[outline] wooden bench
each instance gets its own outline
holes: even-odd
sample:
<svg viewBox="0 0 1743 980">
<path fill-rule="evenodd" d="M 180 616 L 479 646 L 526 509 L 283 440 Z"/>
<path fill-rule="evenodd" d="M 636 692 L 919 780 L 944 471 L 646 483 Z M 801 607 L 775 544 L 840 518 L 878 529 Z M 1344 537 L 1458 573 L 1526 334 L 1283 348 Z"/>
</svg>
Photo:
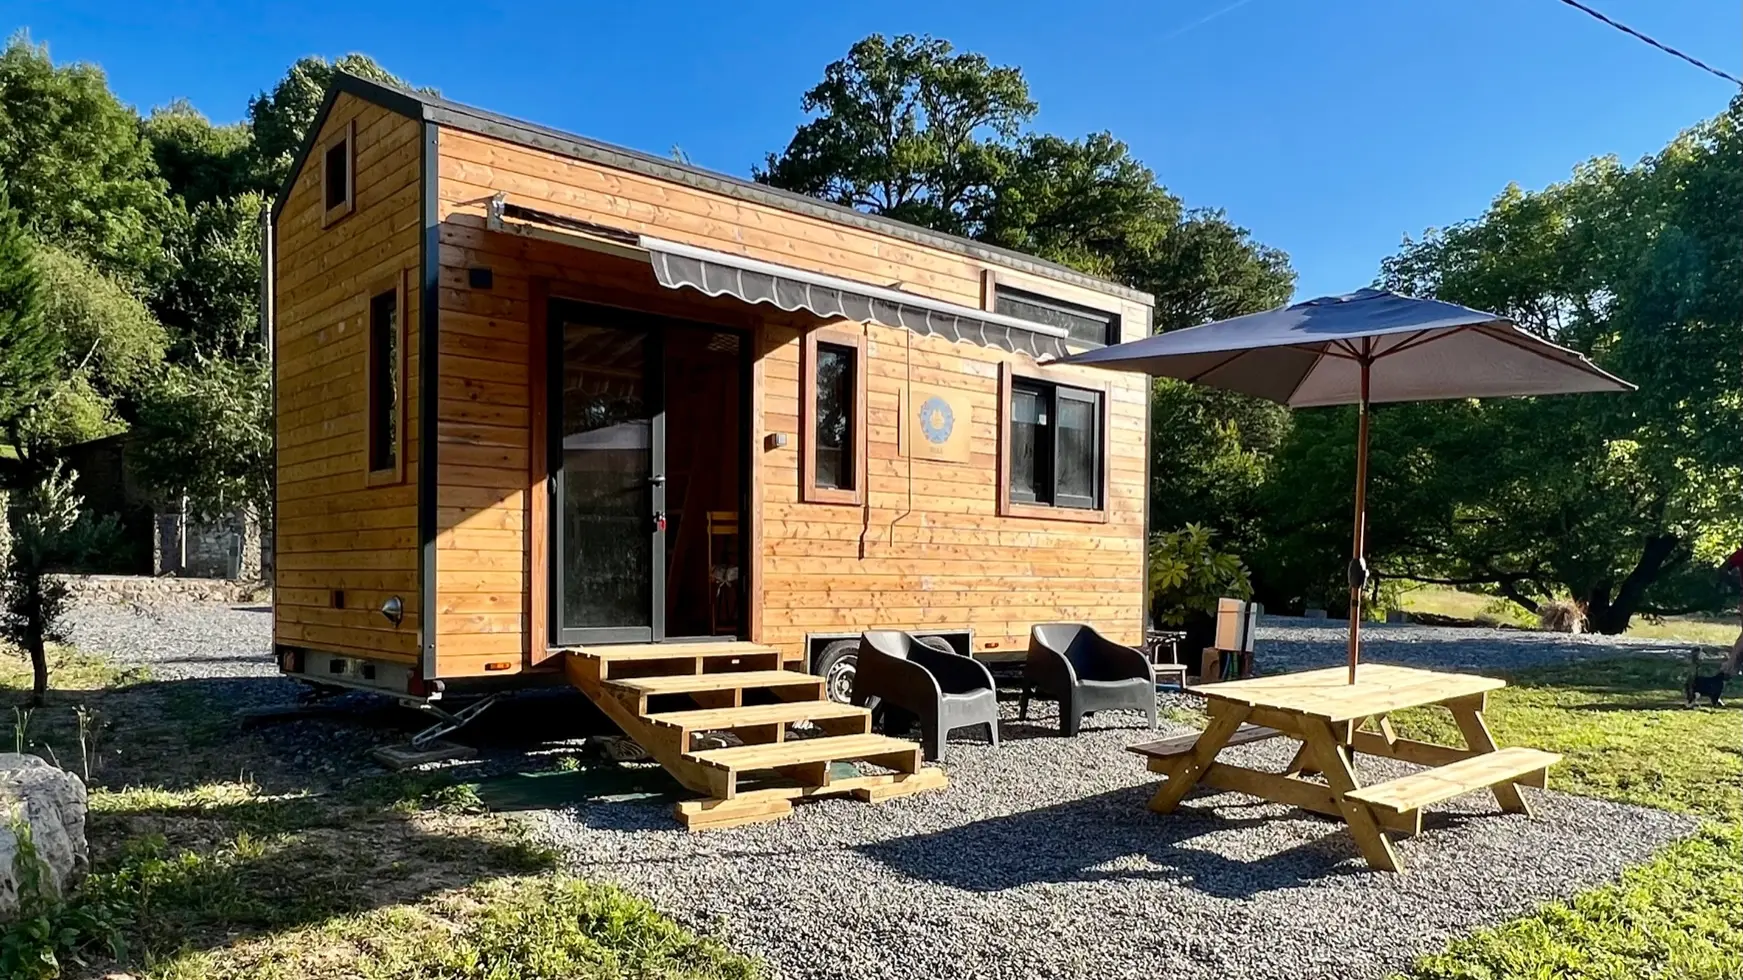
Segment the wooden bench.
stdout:
<svg viewBox="0 0 1743 980">
<path fill-rule="evenodd" d="M 1153 759 L 1164 759 L 1185 754 L 1191 751 L 1199 738 L 1200 733 L 1194 732 L 1150 742 L 1128 746 L 1128 751 Z M 1282 735 L 1281 731 L 1268 727 L 1247 724 L 1242 726 L 1225 742 L 1225 747 L 1260 741 Z"/>
<path fill-rule="evenodd" d="M 1542 787 L 1546 784 L 1548 767 L 1561 761 L 1560 754 L 1524 747 L 1513 747 L 1480 754 L 1452 763 L 1350 791 L 1345 794 L 1346 799 L 1361 802 L 1382 813 L 1404 815 L 1464 794 L 1507 784 L 1520 784 Z"/>
</svg>

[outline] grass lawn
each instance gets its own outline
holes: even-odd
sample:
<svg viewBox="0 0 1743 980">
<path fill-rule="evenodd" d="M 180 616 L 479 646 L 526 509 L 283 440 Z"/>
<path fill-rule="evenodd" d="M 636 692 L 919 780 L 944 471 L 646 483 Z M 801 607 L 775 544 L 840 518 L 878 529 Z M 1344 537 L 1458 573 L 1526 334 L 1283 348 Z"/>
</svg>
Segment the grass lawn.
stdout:
<svg viewBox="0 0 1743 980">
<path fill-rule="evenodd" d="M 88 830 L 93 872 L 70 903 L 38 902 L 29 916 L 0 932 L 0 976 L 22 979 L 123 975 L 151 980 L 398 980 L 557 980 L 636 977 L 687 980 L 761 977 L 763 966 L 661 918 L 650 905 L 616 888 L 560 873 L 553 854 L 529 841 L 517 820 L 487 813 L 471 789 L 427 777 L 384 776 L 342 785 L 303 773 L 271 753 L 271 732 L 240 732 L 224 708 L 211 704 L 218 690 L 155 682 L 67 649 L 54 650 L 51 703 L 32 712 L 14 711 L 29 690 L 29 667 L 20 655 L 0 648 L 0 721 L 13 721 L 13 742 L 76 771 L 91 767 Z"/>
<path fill-rule="evenodd" d="M 1510 686 L 1492 696 L 1487 718 L 1499 743 L 1529 745 L 1563 753 L 1564 763 L 1551 770 L 1551 785 L 1557 789 L 1709 817 L 1700 835 L 1669 847 L 1616 882 L 1546 906 L 1522 918 L 1453 942 L 1444 952 L 1422 959 L 1407 976 L 1414 980 L 1736 980 L 1743 977 L 1743 709 L 1681 708 L 1681 686 L 1688 667 L 1682 660 L 1640 656 L 1522 671 L 1509 676 Z M 1420 738 L 1457 739 L 1456 731 L 1442 713 L 1427 710 L 1393 716 L 1401 734 Z"/>
<path fill-rule="evenodd" d="M 1427 613 L 1487 624 L 1536 628 L 1536 617 L 1509 600 L 1493 596 L 1464 592 L 1444 586 L 1422 585 L 1411 588 L 1399 597 L 1399 606 L 1407 611 Z M 1676 641 L 1728 648 L 1737 638 L 1740 629 L 1737 616 L 1727 615 L 1669 617 L 1655 621 L 1635 616 L 1625 636 Z"/>
</svg>

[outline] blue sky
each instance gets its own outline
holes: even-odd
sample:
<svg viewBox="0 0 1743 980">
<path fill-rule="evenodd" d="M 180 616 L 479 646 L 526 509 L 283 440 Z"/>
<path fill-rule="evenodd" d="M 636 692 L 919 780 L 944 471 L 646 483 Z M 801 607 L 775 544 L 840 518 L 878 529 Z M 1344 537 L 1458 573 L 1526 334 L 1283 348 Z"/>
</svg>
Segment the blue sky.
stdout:
<svg viewBox="0 0 1743 980">
<path fill-rule="evenodd" d="M 458 100 L 656 153 L 680 147 L 699 165 L 743 176 L 802 121 L 798 98 L 852 42 L 869 33 L 930 33 L 1024 70 L 1041 110 L 1036 127 L 1071 136 L 1104 129 L 1116 134 L 1190 205 L 1220 207 L 1262 241 L 1290 253 L 1304 297 L 1366 286 L 1403 236 L 1475 215 L 1511 180 L 1535 188 L 1564 177 L 1580 160 L 1611 152 L 1629 161 L 1654 151 L 1682 129 L 1721 110 L 1734 90 L 1724 82 L 1593 21 L 1556 0 L 1157 0 L 1130 2 L 731 3 L 447 2 L 404 4 L 85 3 L 75 0 L 8 0 L 0 23 L 28 28 L 58 59 L 100 63 L 120 97 L 145 109 L 184 95 L 214 119 L 231 121 L 298 56 L 363 51 L 400 75 Z M 1731 0 L 1589 0 L 1598 9 L 1737 75 L 1743 6 Z"/>
</svg>

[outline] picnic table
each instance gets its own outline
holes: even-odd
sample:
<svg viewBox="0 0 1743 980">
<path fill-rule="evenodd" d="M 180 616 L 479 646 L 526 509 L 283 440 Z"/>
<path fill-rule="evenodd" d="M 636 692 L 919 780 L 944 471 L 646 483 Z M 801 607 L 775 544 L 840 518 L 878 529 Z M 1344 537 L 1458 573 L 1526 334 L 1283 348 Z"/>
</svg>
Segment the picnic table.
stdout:
<svg viewBox="0 0 1743 980">
<path fill-rule="evenodd" d="M 1501 679 L 1381 664 L 1361 664 L 1352 685 L 1347 667 L 1340 667 L 1195 686 L 1189 690 L 1208 699 L 1209 723 L 1202 732 L 1129 747 L 1148 759 L 1148 768 L 1166 777 L 1149 805 L 1154 812 L 1170 813 L 1196 785 L 1238 792 L 1344 819 L 1370 867 L 1401 872 L 1404 866 L 1385 832 L 1420 834 L 1422 808 L 1471 792 L 1489 789 L 1504 812 L 1530 813 L 1521 785 L 1544 787 L 1548 770 L 1561 756 L 1531 748 L 1498 748 L 1483 718 L 1488 693 L 1506 686 Z M 1389 719 L 1392 711 L 1436 705 L 1449 710 L 1467 745 L 1461 748 L 1398 737 Z M 1301 743 L 1291 762 L 1279 774 L 1216 761 L 1225 747 L 1276 737 L 1287 737 Z M 1401 760 L 1429 767 L 1389 781 L 1362 786 L 1351 763 L 1357 752 Z"/>
</svg>

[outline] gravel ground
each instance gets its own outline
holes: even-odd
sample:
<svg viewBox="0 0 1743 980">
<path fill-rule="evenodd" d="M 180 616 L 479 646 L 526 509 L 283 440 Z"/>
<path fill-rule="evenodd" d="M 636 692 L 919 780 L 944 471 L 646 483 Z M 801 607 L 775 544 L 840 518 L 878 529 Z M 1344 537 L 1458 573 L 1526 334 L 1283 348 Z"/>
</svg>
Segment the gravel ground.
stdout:
<svg viewBox="0 0 1743 980">
<path fill-rule="evenodd" d="M 1470 796 L 1429 814 L 1426 833 L 1399 844 L 1408 875 L 1369 873 L 1340 823 L 1233 794 L 1196 795 L 1168 818 L 1144 808 L 1156 780 L 1123 748 L 1146 737 L 1115 714 L 1074 740 L 1055 737 L 1046 707 L 1038 704 L 1031 725 L 1007 717 L 1000 750 L 966 740 L 950 745 L 949 789 L 876 805 L 830 799 L 800 806 L 791 818 L 771 824 L 693 835 L 676 830 L 667 801 L 596 803 L 530 815 L 579 873 L 622 883 L 689 925 L 722 935 L 738 949 L 766 957 L 783 978 L 1041 977 L 1376 978 L 1468 931 L 1605 880 L 1695 827 L 1688 817 L 1549 792 L 1535 794 L 1536 819 L 1500 813 L 1486 795 Z M 264 608 L 180 602 L 147 607 L 81 603 L 70 615 L 74 643 L 150 669 L 155 680 L 198 683 L 228 709 L 293 701 L 298 686 L 275 676 Z M 1376 625 L 1366 631 L 1368 660 L 1481 671 L 1613 655 L 1621 650 L 1683 650 L 1674 644 L 1503 631 Z M 1342 663 L 1344 623 L 1267 617 L 1260 625 L 1259 664 L 1266 673 Z M 329 720 L 274 727 L 288 763 L 330 770 L 334 746 L 350 746 L 340 766 L 355 766 L 358 726 Z M 481 732 L 487 772 L 527 766 L 527 750 Z M 1280 767 L 1290 748 L 1278 740 L 1229 750 L 1234 760 Z M 402 739 L 417 723 L 401 711 L 398 724 L 366 720 L 370 742 Z M 1364 776 L 1381 779 L 1403 770 L 1397 763 L 1363 758 Z M 521 712 L 491 712 L 489 729 L 513 729 Z"/>
<path fill-rule="evenodd" d="M 1198 794 L 1166 818 L 1145 809 L 1156 780 L 1124 749 L 1143 733 L 1111 727 L 1064 740 L 1007 718 L 1001 749 L 961 741 L 951 744 L 948 789 L 876 805 L 830 800 L 803 805 L 782 822 L 693 835 L 674 829 L 668 804 L 600 803 L 545 815 L 546 832 L 579 873 L 620 882 L 693 927 L 718 933 L 736 948 L 765 957 L 786 978 L 1038 977 L 1333 978 L 1382 976 L 1458 934 L 1523 913 L 1536 904 L 1604 881 L 1694 828 L 1694 820 L 1661 812 L 1554 793 L 1534 793 L 1536 819 L 1500 813 L 1488 797 L 1470 796 L 1427 816 L 1425 834 L 1399 844 L 1407 875 L 1369 872 L 1341 824 L 1235 794 Z M 1225 758 L 1281 768 L 1291 749 L 1279 740 L 1231 750 Z M 1363 758 L 1363 775 L 1383 779 L 1409 767 Z"/>
</svg>

